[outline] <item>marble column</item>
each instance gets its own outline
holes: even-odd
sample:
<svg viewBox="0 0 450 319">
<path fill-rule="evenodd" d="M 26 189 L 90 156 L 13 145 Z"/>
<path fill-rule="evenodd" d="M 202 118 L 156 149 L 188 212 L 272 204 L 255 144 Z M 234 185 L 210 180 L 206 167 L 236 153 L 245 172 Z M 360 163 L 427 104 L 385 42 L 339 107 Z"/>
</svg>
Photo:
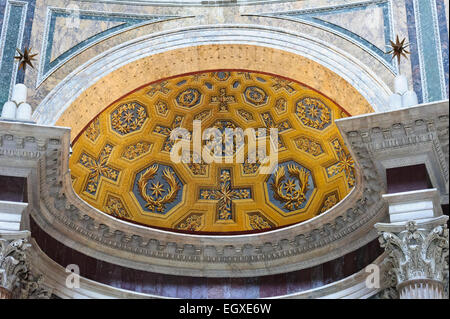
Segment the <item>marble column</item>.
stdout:
<svg viewBox="0 0 450 319">
<path fill-rule="evenodd" d="M 447 226 L 448 216 L 443 216 L 436 189 L 384 195 L 389 204 L 390 223 L 377 223 L 375 226 L 379 233 L 380 244 L 388 254 L 388 261 L 392 265 L 391 272 L 395 277 L 396 286 L 400 299 L 442 299 L 448 297 L 448 271 L 449 235 Z"/>
</svg>

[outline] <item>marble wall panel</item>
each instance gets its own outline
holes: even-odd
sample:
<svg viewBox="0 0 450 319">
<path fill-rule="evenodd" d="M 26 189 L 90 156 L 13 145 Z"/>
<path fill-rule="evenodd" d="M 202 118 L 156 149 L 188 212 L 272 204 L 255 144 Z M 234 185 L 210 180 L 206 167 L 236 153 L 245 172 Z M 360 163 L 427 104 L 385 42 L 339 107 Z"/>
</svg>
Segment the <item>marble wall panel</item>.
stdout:
<svg viewBox="0 0 450 319">
<path fill-rule="evenodd" d="M 1 0 L 0 5 L 0 20 L 2 27 L 0 58 L 0 76 L 3 84 L 0 90 L 0 106 L 8 99 L 12 85 L 16 82 L 25 81 L 30 88 L 30 99 L 34 109 L 66 77 L 79 66 L 111 48 L 146 34 L 157 34 L 161 31 L 206 25 L 228 24 L 238 26 L 244 24 L 264 25 L 270 28 L 278 28 L 295 33 L 304 33 L 327 42 L 348 53 L 373 71 L 385 83 L 392 88 L 392 78 L 398 71 L 396 65 L 383 56 L 384 44 L 396 34 L 408 37 L 412 53 L 410 60 L 402 62 L 400 69 L 410 80 L 411 86 L 418 92 L 420 103 L 448 98 L 448 0 L 316 0 L 294 1 L 239 1 L 235 4 L 206 5 L 194 0 L 175 5 L 162 5 L 159 1 L 144 0 L 138 5 L 130 5 L 127 1 L 115 0 L 92 1 L 88 0 Z M 17 65 L 13 59 L 15 47 L 23 47 L 30 45 L 40 52 L 40 60 L 36 61 L 37 69 L 27 71 L 26 77 L 22 72 L 17 73 Z M 83 30 L 68 30 L 67 23 L 73 20 L 73 16 L 61 16 L 50 33 L 52 11 L 51 7 L 71 12 L 94 13 L 99 19 L 97 23 L 81 19 Z M 276 18 L 294 12 L 323 13 L 317 17 L 316 25 L 309 25 L 303 21 Z M 111 20 L 120 16 L 134 19 L 138 16 L 152 16 L 147 22 L 115 25 Z M 166 21 L 167 16 L 176 16 L 185 18 Z M 48 66 L 50 62 L 55 62 L 53 68 Z M 53 43 L 49 52 L 47 45 Z"/>
<path fill-rule="evenodd" d="M 21 48 L 29 46 L 35 7 L 35 0 L 0 0 L 0 25 L 1 29 L 0 42 L 0 84 L 0 112 L 5 102 L 9 99 L 13 85 L 17 82 L 20 83 L 24 81 L 24 71 L 18 71 L 18 63 L 13 59 L 17 52 L 15 48 Z"/>
</svg>

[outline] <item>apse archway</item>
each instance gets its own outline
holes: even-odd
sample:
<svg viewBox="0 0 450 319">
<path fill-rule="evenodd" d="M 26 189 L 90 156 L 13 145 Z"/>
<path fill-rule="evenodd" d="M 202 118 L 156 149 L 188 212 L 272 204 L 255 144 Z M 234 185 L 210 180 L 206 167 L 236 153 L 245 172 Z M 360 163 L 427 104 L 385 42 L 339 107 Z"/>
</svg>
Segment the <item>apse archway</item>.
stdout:
<svg viewBox="0 0 450 319">
<path fill-rule="evenodd" d="M 268 73 L 302 82 L 332 99 L 352 115 L 385 110 L 387 98 L 391 92 L 385 83 L 357 58 L 330 44 L 311 36 L 279 28 L 246 24 L 237 26 L 198 26 L 154 33 L 124 43 L 99 54 L 62 79 L 42 101 L 33 116 L 37 123 L 71 127 L 71 137 L 63 140 L 68 149 L 62 152 L 61 170 L 65 173 L 60 194 L 68 200 L 64 205 L 41 210 L 48 220 L 34 216 L 39 225 L 55 238 L 78 250 L 106 261 L 140 269 L 180 275 L 222 277 L 266 275 L 309 267 L 334 259 L 367 244 L 376 237 L 376 233 L 369 231 L 383 216 L 385 209 L 382 202 L 371 197 L 364 170 L 356 169 L 356 185 L 347 196 L 325 213 L 294 225 L 257 233 L 228 235 L 186 234 L 130 223 L 101 212 L 82 200 L 74 191 L 69 170 L 69 143 L 106 107 L 140 86 L 177 75 L 208 70 L 242 69 Z M 229 268 L 230 259 L 239 261 L 239 272 Z M 58 207 L 65 207 L 64 214 Z"/>
</svg>

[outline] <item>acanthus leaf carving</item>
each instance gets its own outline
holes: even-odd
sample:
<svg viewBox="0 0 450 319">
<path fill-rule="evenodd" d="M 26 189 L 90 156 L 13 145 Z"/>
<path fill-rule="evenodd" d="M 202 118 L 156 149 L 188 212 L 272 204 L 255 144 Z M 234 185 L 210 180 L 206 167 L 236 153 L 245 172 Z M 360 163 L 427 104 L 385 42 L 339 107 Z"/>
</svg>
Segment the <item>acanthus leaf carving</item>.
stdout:
<svg viewBox="0 0 450 319">
<path fill-rule="evenodd" d="M 31 246 L 28 242 L 26 238 L 8 239 L 4 238 L 0 238 L 0 286 L 8 291 L 13 298 L 28 299 L 47 299 L 51 297 L 51 292 L 48 288 L 43 286 L 43 279 L 42 275 L 37 275 L 32 271 L 28 255 L 28 251 Z"/>
<path fill-rule="evenodd" d="M 388 252 L 390 260 L 393 266 L 392 268 L 395 273 L 397 282 L 399 284 L 406 281 L 417 279 L 429 279 L 441 282 L 444 282 L 448 271 L 448 247 L 449 243 L 448 230 L 445 225 L 439 225 L 431 230 L 419 227 L 415 221 L 406 222 L 405 229 L 396 234 L 390 232 L 382 231 L 379 238 L 381 246 Z"/>
</svg>

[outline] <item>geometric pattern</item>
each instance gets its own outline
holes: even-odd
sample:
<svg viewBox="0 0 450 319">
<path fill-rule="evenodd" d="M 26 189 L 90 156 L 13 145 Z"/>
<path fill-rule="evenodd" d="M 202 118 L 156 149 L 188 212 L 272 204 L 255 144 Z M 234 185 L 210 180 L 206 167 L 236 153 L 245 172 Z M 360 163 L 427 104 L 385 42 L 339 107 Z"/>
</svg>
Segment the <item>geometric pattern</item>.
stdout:
<svg viewBox="0 0 450 319">
<path fill-rule="evenodd" d="M 339 200 L 339 196 L 337 191 L 334 191 L 326 195 L 321 207 L 318 213 L 318 215 L 323 213 L 327 211 L 337 204 Z"/>
<path fill-rule="evenodd" d="M 170 135 L 173 129 L 180 127 L 183 119 L 183 116 L 179 115 L 176 115 L 170 127 L 163 126 L 157 125 L 155 128 L 153 132 L 161 135 L 166 136 L 166 138 L 163 144 L 161 151 L 163 151 L 170 152 L 174 143 L 176 143 L 174 141 L 170 139 Z"/>
<path fill-rule="evenodd" d="M 340 142 L 337 138 L 331 142 L 332 143 L 334 150 L 338 158 L 338 162 L 326 168 L 329 179 L 330 178 L 333 177 L 342 173 L 343 173 L 348 184 L 348 187 L 352 189 L 355 184 L 355 170 L 354 161 L 348 152 L 345 151 Z"/>
<path fill-rule="evenodd" d="M 131 161 L 136 159 L 150 151 L 153 145 L 147 142 L 138 142 L 138 143 L 127 146 L 124 150 L 122 154 L 122 158 L 126 159 Z"/>
<path fill-rule="evenodd" d="M 146 167 L 136 174 L 133 193 L 143 210 L 160 214 L 164 214 L 166 213 L 180 202 L 182 197 L 183 184 L 174 170 L 170 166 L 156 163 L 150 166 Z"/>
<path fill-rule="evenodd" d="M 84 190 L 91 195 L 96 195 L 99 184 L 102 179 L 107 179 L 113 181 L 117 181 L 119 171 L 108 166 L 107 164 L 110 156 L 113 149 L 113 146 L 106 144 L 102 151 L 97 159 L 85 153 L 83 153 L 79 160 L 80 164 L 89 170 L 87 178 L 87 182 Z"/>
<path fill-rule="evenodd" d="M 229 220 L 233 219 L 233 204 L 235 200 L 250 199 L 252 198 L 252 193 L 251 188 L 237 188 L 233 187 L 232 182 L 232 177 L 230 169 L 221 169 L 219 175 L 219 181 L 218 179 L 219 188 L 208 188 L 200 189 L 199 199 L 204 200 L 212 200 L 217 201 L 217 213 L 216 218 L 219 220 Z"/>
<path fill-rule="evenodd" d="M 282 98 L 278 98 L 280 99 L 277 99 L 274 107 L 276 112 L 279 114 L 282 114 L 286 112 L 287 110 L 287 103 L 286 99 Z"/>
<path fill-rule="evenodd" d="M 284 90 L 289 93 L 291 93 L 295 92 L 295 90 L 290 84 L 292 83 L 289 80 L 275 77 L 271 80 L 273 80 L 273 83 L 272 88 L 276 91 L 283 89 Z"/>
<path fill-rule="evenodd" d="M 308 97 L 300 100 L 296 103 L 296 113 L 301 122 L 306 126 L 316 129 L 322 130 L 327 127 L 331 124 L 331 111 L 321 100 Z"/>
<path fill-rule="evenodd" d="M 320 143 L 308 137 L 304 136 L 296 139 L 294 141 L 295 144 L 298 149 L 315 157 L 316 157 L 324 153 L 323 149 Z"/>
<path fill-rule="evenodd" d="M 154 82 L 132 92 L 117 101 L 95 116 L 88 127 L 80 133 L 73 144 L 70 165 L 73 187 L 79 196 L 93 206 L 112 216 L 146 225 L 179 231 L 223 233 L 263 231 L 305 221 L 328 209 L 348 194 L 354 185 L 356 173 L 354 163 L 340 136 L 334 120 L 348 116 L 345 111 L 323 95 L 294 80 L 251 71 L 218 70 L 181 75 Z M 267 129 L 278 129 L 278 165 L 271 168 L 267 165 L 274 147 Z M 194 120 L 201 121 L 202 134 L 194 132 Z M 251 141 L 263 148 L 250 151 L 247 144 Z M 181 156 L 179 164 L 171 157 L 173 149 Z M 255 134 L 245 135 L 244 131 L 249 128 L 255 129 Z M 177 128 L 182 130 L 175 133 L 176 140 L 171 139 L 171 133 Z M 201 148 L 194 148 L 193 140 L 198 140 Z"/>
<path fill-rule="evenodd" d="M 229 103 L 236 103 L 236 98 L 232 95 L 227 95 L 227 93 L 226 88 L 220 88 L 219 91 L 219 95 L 217 96 L 212 96 L 210 102 L 213 103 L 218 103 L 220 112 L 226 112 L 230 109 L 228 107 Z"/>
<path fill-rule="evenodd" d="M 127 219 L 125 218 L 130 218 L 131 216 L 126 209 L 121 199 L 120 198 L 113 195 L 108 195 L 107 200 L 105 205 L 105 209 L 111 216 Z"/>
<path fill-rule="evenodd" d="M 243 148 L 244 138 L 243 134 L 238 129 L 242 129 L 236 125 L 234 121 L 224 120 L 219 120 L 213 123 L 212 123 L 211 127 L 217 129 L 219 134 L 214 134 L 215 138 L 220 138 L 220 140 L 206 141 L 204 147 L 204 151 L 208 151 L 211 155 L 218 156 L 232 156 L 238 151 Z M 232 130 L 237 133 L 233 136 L 227 131 Z"/>
<path fill-rule="evenodd" d="M 86 137 L 90 139 L 93 142 L 95 142 L 99 136 L 100 134 L 100 123 L 98 117 L 91 122 L 85 131 L 85 133 Z"/>
<path fill-rule="evenodd" d="M 137 102 L 133 102 L 129 103 L 126 103 L 119 106 L 115 109 L 111 115 L 111 126 L 113 130 L 122 135 L 124 135 L 138 130 L 141 128 L 147 117 L 147 113 L 145 109 L 142 105 Z"/>
<path fill-rule="evenodd" d="M 270 130 L 271 129 L 278 129 L 278 134 L 280 134 L 292 128 L 292 127 L 289 123 L 289 121 L 275 122 L 269 111 L 261 114 L 262 119 L 266 128 Z M 280 150 L 285 148 L 285 145 L 282 140 L 280 136 L 278 138 L 278 149 Z M 270 134 L 267 131 L 266 134 Z"/>
<path fill-rule="evenodd" d="M 202 227 L 203 223 L 203 214 L 199 213 L 194 213 L 190 214 L 180 222 L 173 227 L 178 230 L 193 231 L 199 231 Z"/>
<path fill-rule="evenodd" d="M 262 214 L 258 212 L 253 212 L 248 214 L 249 221 L 250 227 L 254 230 L 265 230 L 270 229 L 275 227 L 275 225 Z"/>
<path fill-rule="evenodd" d="M 197 89 L 189 88 L 179 94 L 176 98 L 176 103 L 180 106 L 182 107 L 191 108 L 199 104 L 202 96 L 200 92 Z"/>
<path fill-rule="evenodd" d="M 256 106 L 254 107 L 259 107 L 263 105 L 267 104 L 269 98 L 267 92 L 266 94 L 265 90 L 260 87 L 254 86 L 250 86 L 252 87 L 247 87 L 244 92 L 245 101 L 251 105 Z"/>
</svg>

